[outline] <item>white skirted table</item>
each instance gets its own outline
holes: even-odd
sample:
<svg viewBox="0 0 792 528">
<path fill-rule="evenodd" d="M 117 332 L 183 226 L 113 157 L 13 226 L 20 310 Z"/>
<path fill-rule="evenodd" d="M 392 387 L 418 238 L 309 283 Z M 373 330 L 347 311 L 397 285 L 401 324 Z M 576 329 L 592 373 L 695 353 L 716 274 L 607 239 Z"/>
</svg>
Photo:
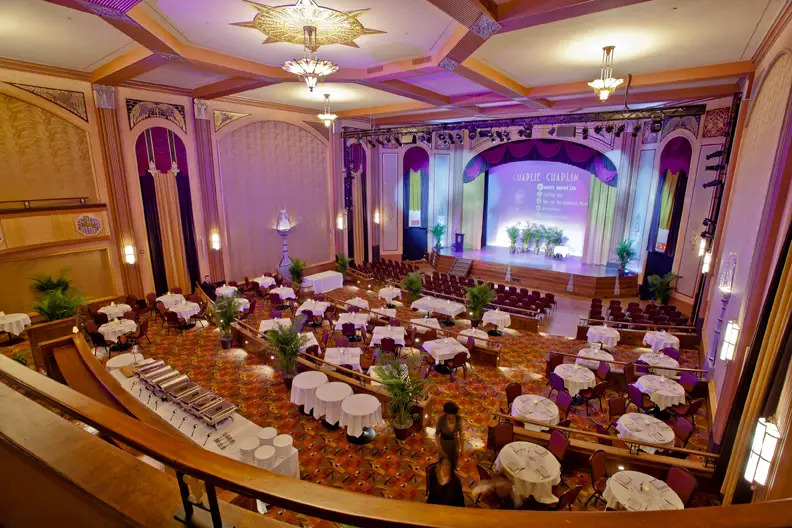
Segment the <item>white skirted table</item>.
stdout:
<svg viewBox="0 0 792 528">
<path fill-rule="evenodd" d="M 538 502 L 551 505 L 559 500 L 552 494 L 552 487 L 560 483 L 561 479 L 561 466 L 557 459 L 544 447 L 528 442 L 511 442 L 502 448 L 494 464 L 495 469 L 506 476 L 513 483 L 512 496 L 516 504 L 520 503 L 525 499 L 532 497 Z"/>
<path fill-rule="evenodd" d="M 341 402 L 341 415 L 339 423 L 340 427 L 346 427 L 347 435 L 348 439 L 353 443 L 363 444 L 372 441 L 375 435 L 373 427 L 381 425 L 383 421 L 380 401 L 373 395 L 360 393 L 348 397 Z"/>
<path fill-rule="evenodd" d="M 133 308 L 126 304 L 117 304 L 113 303 L 102 307 L 97 310 L 100 313 L 107 315 L 110 320 L 122 317 Z"/>
<path fill-rule="evenodd" d="M 234 297 L 238 291 L 238 287 L 227 285 L 226 285 L 216 288 L 215 292 L 218 297 Z"/>
<path fill-rule="evenodd" d="M 116 343 L 121 336 L 134 331 L 137 329 L 137 325 L 134 321 L 126 319 L 119 319 L 104 324 L 99 327 L 99 331 L 108 342 Z"/>
<path fill-rule="evenodd" d="M 362 353 L 362 349 L 358 348 L 343 348 L 333 347 L 325 349 L 325 355 L 324 360 L 328 363 L 338 366 L 343 365 L 350 365 L 355 370 L 362 371 L 360 364 L 360 357 Z M 323 368 L 331 369 L 326 364 Z"/>
<path fill-rule="evenodd" d="M 461 343 L 466 344 L 469 336 L 476 338 L 474 341 L 476 346 L 486 346 L 487 344 L 488 335 L 485 331 L 474 328 L 470 328 L 462 330 L 457 337 L 457 338 Z"/>
<path fill-rule="evenodd" d="M 29 316 L 23 313 L 15 313 L 13 314 L 4 314 L 0 315 L 0 331 L 8 332 L 9 334 L 18 335 L 23 332 L 25 327 L 30 325 L 31 323 Z"/>
<path fill-rule="evenodd" d="M 341 273 L 334 271 L 326 271 L 304 277 L 302 285 L 304 286 L 313 288 L 313 292 L 319 294 L 343 287 L 343 276 Z"/>
<path fill-rule="evenodd" d="M 511 323 L 511 318 L 509 313 L 500 311 L 499 308 L 495 310 L 491 310 L 485 311 L 482 318 L 482 322 L 486 324 L 487 323 L 495 324 L 501 332 L 505 328 L 509 327 Z"/>
<path fill-rule="evenodd" d="M 401 289 L 393 286 L 386 286 L 388 287 L 381 288 L 378 293 L 378 298 L 385 299 L 388 305 L 392 305 L 393 299 L 397 298 L 401 298 Z"/>
<path fill-rule="evenodd" d="M 275 281 L 274 277 L 262 275 L 253 279 L 250 281 L 258 283 L 260 287 L 268 288 L 276 285 L 276 281 Z"/>
<path fill-rule="evenodd" d="M 469 358 L 469 353 L 466 347 L 460 343 L 457 339 L 449 337 L 425 342 L 421 345 L 434 360 L 436 365 L 437 364 L 453 359 L 457 353 L 464 352 Z"/>
<path fill-rule="evenodd" d="M 581 365 L 587 368 L 595 370 L 598 368 L 601 361 L 613 361 L 614 359 L 611 354 L 601 349 L 589 348 L 582 348 L 577 355 L 580 356 L 576 360 L 576 364 Z M 593 359 L 587 359 L 589 358 L 595 358 Z"/>
<path fill-rule="evenodd" d="M 317 371 L 307 371 L 299 374 L 293 378 L 290 398 L 290 402 L 302 407 L 306 414 L 310 414 L 314 407 L 315 397 L 315 393 L 318 388 L 328 382 L 328 378 L 325 373 Z"/>
<path fill-rule="evenodd" d="M 289 318 L 275 318 L 261 321 L 258 329 L 259 333 L 264 333 L 273 330 L 277 327 L 288 327 L 292 325 L 293 321 Z"/>
<path fill-rule="evenodd" d="M 620 438 L 637 440 L 669 447 L 674 447 L 675 443 L 675 435 L 673 429 L 660 420 L 652 416 L 641 413 L 627 413 L 620 417 L 617 422 L 616 429 Z M 638 446 L 642 450 L 652 454 L 656 452 L 656 448 L 648 446 Z"/>
<path fill-rule="evenodd" d="M 410 319 L 410 323 L 412 323 L 412 327 L 415 328 L 417 333 L 421 334 L 426 333 L 429 329 L 442 330 L 438 320 L 435 318 L 413 318 L 415 319 Z"/>
<path fill-rule="evenodd" d="M 335 324 L 335 330 L 342 330 L 343 324 L 348 323 L 354 324 L 356 329 L 364 328 L 367 325 L 369 318 L 368 314 L 364 313 L 348 313 L 350 312 L 340 314 Z"/>
<path fill-rule="evenodd" d="M 397 312 L 395 308 L 371 308 L 371 314 L 387 319 L 396 318 Z"/>
<path fill-rule="evenodd" d="M 467 310 L 464 305 L 450 300 L 445 300 L 427 296 L 417 300 L 412 303 L 411 308 L 424 311 L 431 313 L 437 313 L 445 315 L 449 318 L 453 318 Z M 454 324 L 450 320 L 445 322 L 445 324 Z"/>
<path fill-rule="evenodd" d="M 684 389 L 680 384 L 673 380 L 663 376 L 651 375 L 643 375 L 635 383 L 636 387 L 642 392 L 650 397 L 651 401 L 655 403 L 661 411 L 674 405 L 685 403 L 685 393 Z"/>
<path fill-rule="evenodd" d="M 592 343 L 599 343 L 608 348 L 614 348 L 620 339 L 620 334 L 616 329 L 603 326 L 591 326 L 587 332 L 587 340 Z"/>
<path fill-rule="evenodd" d="M 111 358 L 105 363 L 105 367 L 109 372 L 126 366 L 135 364 L 143 361 L 143 357 L 141 354 L 131 353 L 123 353 Z"/>
<path fill-rule="evenodd" d="M 575 364 L 566 363 L 559 365 L 554 369 L 554 373 L 558 374 L 563 380 L 566 388 L 571 396 L 577 396 L 580 390 L 594 387 L 596 384 L 596 378 L 593 372 L 586 367 Z"/>
<path fill-rule="evenodd" d="M 358 297 L 353 298 L 346 301 L 347 309 L 350 306 L 354 306 L 365 310 L 369 310 L 369 305 L 368 301 L 362 298 Z"/>
<path fill-rule="evenodd" d="M 323 419 L 326 424 L 333 427 L 338 423 L 341 417 L 341 405 L 342 401 L 353 394 L 353 390 L 348 384 L 341 382 L 329 382 L 317 388 L 315 392 L 315 397 L 313 409 L 313 416 L 317 419 Z"/>
<path fill-rule="evenodd" d="M 396 345 L 405 346 L 405 337 L 406 329 L 402 327 L 386 326 L 378 326 L 373 329 L 370 346 L 380 345 L 383 338 L 389 338 L 393 339 Z"/>
<path fill-rule="evenodd" d="M 243 312 L 244 311 L 248 308 L 250 304 L 249 300 L 243 297 L 238 297 L 234 299 L 234 300 L 237 311 Z"/>
<path fill-rule="evenodd" d="M 511 408 L 511 416 L 527 419 L 552 425 L 558 424 L 559 420 L 559 413 L 557 405 L 551 400 L 539 395 L 527 394 L 523 394 L 514 399 Z M 546 431 L 548 428 L 532 424 L 523 424 L 524 428 L 534 431 Z"/>
<path fill-rule="evenodd" d="M 665 482 L 643 473 L 634 471 L 620 471 L 608 479 L 603 497 L 609 508 L 617 510 L 636 511 L 675 510 L 684 509 L 684 505 L 680 498 Z"/>
<path fill-rule="evenodd" d="M 322 316 L 329 307 L 330 303 L 325 301 L 321 301 L 307 300 L 297 309 L 296 314 L 299 315 L 303 313 L 303 311 L 310 311 L 313 316 Z"/>
<path fill-rule="evenodd" d="M 652 367 L 669 367 L 668 369 L 658 368 L 650 368 L 649 371 L 654 374 L 669 377 L 675 377 L 680 373 L 674 369 L 680 365 L 677 360 L 662 353 L 643 353 L 638 359 L 647 363 Z"/>
<path fill-rule="evenodd" d="M 679 350 L 680 342 L 677 337 L 665 331 L 647 331 L 643 338 L 643 344 L 649 345 L 653 352 L 659 352 L 665 348 L 673 348 Z"/>
<path fill-rule="evenodd" d="M 173 294 L 169 293 L 156 298 L 157 302 L 162 302 L 166 309 L 169 309 L 173 306 L 184 303 L 186 298 L 181 294 Z"/>
<path fill-rule="evenodd" d="M 280 286 L 282 287 L 273 288 L 269 293 L 274 293 L 278 295 L 281 300 L 296 299 L 295 291 L 291 288 Z"/>
<path fill-rule="evenodd" d="M 304 332 L 299 335 L 307 337 L 304 344 L 300 346 L 300 351 L 305 353 L 307 349 L 311 346 L 315 345 L 318 347 L 320 346 L 313 332 Z"/>
<path fill-rule="evenodd" d="M 184 303 L 178 305 L 172 306 L 169 310 L 177 314 L 179 318 L 185 321 L 189 320 L 191 316 L 198 314 L 201 308 L 199 304 L 194 302 L 185 301 Z"/>
</svg>

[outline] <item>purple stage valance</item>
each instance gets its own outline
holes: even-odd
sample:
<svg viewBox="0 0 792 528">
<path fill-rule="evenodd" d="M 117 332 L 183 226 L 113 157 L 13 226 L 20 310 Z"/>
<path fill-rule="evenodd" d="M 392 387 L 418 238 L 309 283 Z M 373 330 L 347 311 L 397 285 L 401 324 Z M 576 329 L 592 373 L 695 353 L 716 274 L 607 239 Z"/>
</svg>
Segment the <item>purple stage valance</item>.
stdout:
<svg viewBox="0 0 792 528">
<path fill-rule="evenodd" d="M 558 162 L 578 167 L 591 173 L 608 185 L 615 187 L 617 183 L 617 170 L 613 162 L 606 156 L 600 152 L 588 146 L 568 141 L 553 139 L 527 139 L 493 146 L 477 155 L 468 162 L 463 174 L 463 182 L 467 183 L 474 180 L 485 171 L 495 166 L 511 162 L 532 160 Z"/>
</svg>

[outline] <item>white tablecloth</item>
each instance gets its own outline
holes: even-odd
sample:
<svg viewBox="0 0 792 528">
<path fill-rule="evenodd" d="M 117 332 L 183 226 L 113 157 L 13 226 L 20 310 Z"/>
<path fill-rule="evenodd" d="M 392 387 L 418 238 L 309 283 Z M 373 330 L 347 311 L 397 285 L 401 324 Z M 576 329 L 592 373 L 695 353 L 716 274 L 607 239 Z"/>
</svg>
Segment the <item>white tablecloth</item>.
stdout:
<svg viewBox="0 0 792 528">
<path fill-rule="evenodd" d="M 641 413 L 626 413 L 618 419 L 616 427 L 619 437 L 625 439 L 632 439 L 662 445 L 669 447 L 674 447 L 675 443 L 675 435 L 672 428 L 660 420 L 652 416 Z M 655 453 L 657 449 L 647 446 L 638 446 L 643 450 L 649 453 Z"/>
<path fill-rule="evenodd" d="M 576 361 L 576 363 L 585 367 L 595 370 L 599 367 L 600 361 L 613 361 L 613 356 L 604 350 L 591 348 L 584 348 L 579 351 L 577 355 L 580 356 Z M 591 358 L 596 358 L 595 360 L 589 359 L 582 359 L 582 357 Z"/>
<path fill-rule="evenodd" d="M 434 359 L 436 364 L 440 363 L 447 360 L 451 360 L 457 353 L 464 352 L 469 358 L 469 353 L 464 345 L 463 345 L 456 339 L 450 337 L 440 339 L 427 341 L 423 343 L 423 347 L 430 355 Z"/>
<path fill-rule="evenodd" d="M 643 361 L 654 367 L 654 366 L 665 367 L 671 367 L 672 369 L 679 366 L 678 361 L 662 353 L 657 353 L 653 352 L 642 354 L 639 358 L 639 360 Z M 649 370 L 651 373 L 668 377 L 674 377 L 679 375 L 679 371 L 659 368 L 650 368 Z"/>
<path fill-rule="evenodd" d="M 401 291 L 399 288 L 392 286 L 386 286 L 388 287 L 381 288 L 378 293 L 378 298 L 385 299 L 390 304 L 394 298 L 401 298 Z"/>
<path fill-rule="evenodd" d="M 7 314 L 0 317 L 0 331 L 4 331 L 18 336 L 22 331 L 23 333 L 25 327 L 31 324 L 29 316 L 23 313 L 16 313 L 12 314 Z"/>
<path fill-rule="evenodd" d="M 117 321 L 111 321 L 100 326 L 98 330 L 104 337 L 107 341 L 116 343 L 121 335 L 136 331 L 137 325 L 134 321 L 126 319 L 120 319 Z"/>
<path fill-rule="evenodd" d="M 285 287 L 278 287 L 270 290 L 270 293 L 278 294 L 281 299 L 296 299 L 295 291 L 291 288 Z"/>
<path fill-rule="evenodd" d="M 601 343 L 608 348 L 612 348 L 616 346 L 620 338 L 619 332 L 615 329 L 603 326 L 593 326 L 588 328 L 587 337 L 588 341 L 592 343 Z"/>
<path fill-rule="evenodd" d="M 162 302 L 166 309 L 168 309 L 173 306 L 184 303 L 186 298 L 181 294 L 167 294 L 156 298 L 157 302 Z"/>
<path fill-rule="evenodd" d="M 378 326 L 373 328 L 372 337 L 370 344 L 373 346 L 376 345 L 380 345 L 383 338 L 390 338 L 394 340 L 396 345 L 405 346 L 405 335 L 406 329 L 402 327 L 384 326 Z"/>
<path fill-rule="evenodd" d="M 98 309 L 98 312 L 103 313 L 108 316 L 109 321 L 110 320 L 123 317 L 125 313 L 131 311 L 131 307 L 129 305 L 121 303 L 123 304 L 113 304 L 102 307 Z"/>
<path fill-rule="evenodd" d="M 334 271 L 327 271 L 307 276 L 303 280 L 303 286 L 313 286 L 313 293 L 319 293 L 319 294 L 343 287 L 343 276 L 341 273 Z"/>
<path fill-rule="evenodd" d="M 580 390 L 596 386 L 596 379 L 594 373 L 587 368 L 576 364 L 567 364 L 558 365 L 553 371 L 560 376 L 564 381 L 565 386 L 571 396 L 576 396 Z"/>
<path fill-rule="evenodd" d="M 260 287 L 268 287 L 273 286 L 277 283 L 274 278 L 270 276 L 266 276 L 262 275 L 251 280 L 251 282 L 257 282 Z"/>
<path fill-rule="evenodd" d="M 349 306 L 356 306 L 363 309 L 367 310 L 369 309 L 369 305 L 368 301 L 359 297 L 355 297 L 346 301 L 347 305 L 347 309 L 349 309 Z"/>
<path fill-rule="evenodd" d="M 304 406 L 304 412 L 310 413 L 313 409 L 315 401 L 315 393 L 318 388 L 328 382 L 327 374 L 317 371 L 307 371 L 299 374 L 293 378 L 290 399 L 292 403 Z"/>
<path fill-rule="evenodd" d="M 215 292 L 218 297 L 232 297 L 236 295 L 238 291 L 238 287 L 227 285 L 225 285 L 220 287 L 216 288 Z"/>
<path fill-rule="evenodd" d="M 143 357 L 141 354 L 123 353 L 108 359 L 105 366 L 108 371 L 112 371 L 120 368 L 126 366 L 141 362 L 143 361 Z"/>
<path fill-rule="evenodd" d="M 341 406 L 341 417 L 339 423 L 340 427 L 346 427 L 348 436 L 357 437 L 363 433 L 363 429 L 367 427 L 374 427 L 383 423 L 381 405 L 378 399 L 374 395 L 360 393 L 350 396 L 342 401 Z"/>
<path fill-rule="evenodd" d="M 323 315 L 325 311 L 329 308 L 330 304 L 329 302 L 321 301 L 307 300 L 298 308 L 296 313 L 299 315 L 305 310 L 311 311 L 314 316 L 319 315 Z"/>
<path fill-rule="evenodd" d="M 314 418 L 319 419 L 324 418 L 327 423 L 334 424 L 340 421 L 341 414 L 341 405 L 342 401 L 353 394 L 353 390 L 348 384 L 341 382 L 329 382 L 316 389 L 313 411 Z"/>
<path fill-rule="evenodd" d="M 439 313 L 451 317 L 455 317 L 464 312 L 466 308 L 463 304 L 448 300 L 444 300 L 428 296 L 427 297 L 423 297 L 413 302 L 411 308 L 429 312 Z"/>
<path fill-rule="evenodd" d="M 360 357 L 362 353 L 362 349 L 358 348 L 342 348 L 333 347 L 325 349 L 325 361 L 334 365 L 351 365 L 354 370 L 362 371 L 360 364 Z"/>
<path fill-rule="evenodd" d="M 241 312 L 245 310 L 249 307 L 250 303 L 247 298 L 241 297 L 239 297 L 234 300 L 237 310 Z"/>
<path fill-rule="evenodd" d="M 187 320 L 192 316 L 198 314 L 201 308 L 199 304 L 194 302 L 185 301 L 184 303 L 178 305 L 172 306 L 169 310 L 177 314 L 180 319 Z"/>
<path fill-rule="evenodd" d="M 505 475 L 513 484 L 512 496 L 519 500 L 533 497 L 539 502 L 546 504 L 553 504 L 559 500 L 552 494 L 552 487 L 561 481 L 560 464 L 556 458 L 544 447 L 528 442 L 512 442 L 503 447 L 496 459 L 494 466 L 497 471 Z"/>
<path fill-rule="evenodd" d="M 442 330 L 438 320 L 435 318 L 418 318 L 414 319 L 410 319 L 410 322 L 414 324 L 413 328 L 415 328 L 417 333 L 422 334 L 429 330 L 431 328 L 438 330 Z"/>
<path fill-rule="evenodd" d="M 304 353 L 310 346 L 315 345 L 320 346 L 313 332 L 304 332 L 299 335 L 304 336 L 307 338 L 304 345 L 300 346 L 300 351 Z"/>
<path fill-rule="evenodd" d="M 655 375 L 644 375 L 639 378 L 635 384 L 638 389 L 649 396 L 651 400 L 662 410 L 674 405 L 685 403 L 685 393 L 684 389 L 680 384 L 673 380 L 668 378 Z"/>
<path fill-rule="evenodd" d="M 397 312 L 395 308 L 391 309 L 387 308 L 371 308 L 371 313 L 376 315 L 383 316 L 389 318 L 396 318 Z"/>
<path fill-rule="evenodd" d="M 457 338 L 461 343 L 466 344 L 468 340 L 467 337 L 472 336 L 476 338 L 484 338 L 482 339 L 475 339 L 475 346 L 487 346 L 487 340 L 489 337 L 486 331 L 480 330 L 476 328 L 469 328 L 463 330 L 459 332 Z"/>
<path fill-rule="evenodd" d="M 647 331 L 643 338 L 643 344 L 646 344 L 650 346 L 653 352 L 658 352 L 667 347 L 674 348 L 679 350 L 680 342 L 677 337 L 665 331 Z"/>
<path fill-rule="evenodd" d="M 258 331 L 261 333 L 267 332 L 275 329 L 276 325 L 279 326 L 283 326 L 287 327 L 292 325 L 293 321 L 289 318 L 274 318 L 276 319 L 261 320 Z"/>
<path fill-rule="evenodd" d="M 550 399 L 538 395 L 528 394 L 518 396 L 513 402 L 511 409 L 511 415 L 517 417 L 528 419 L 552 425 L 558 424 L 559 420 L 559 413 L 557 405 Z M 546 431 L 547 428 L 531 424 L 524 424 L 524 428 L 534 431 Z"/>
<path fill-rule="evenodd" d="M 621 471 L 608 479 L 603 498 L 607 503 L 608 507 L 616 510 L 639 511 L 664 510 L 675 510 L 684 509 L 684 505 L 676 493 L 664 482 L 649 475 L 634 471 Z"/>
<path fill-rule="evenodd" d="M 509 313 L 501 311 L 496 309 L 497 310 L 491 310 L 485 311 L 482 318 L 483 324 L 490 323 L 497 325 L 500 330 L 509 327 L 511 323 L 511 319 Z"/>
<path fill-rule="evenodd" d="M 366 313 L 343 313 L 339 315 L 339 316 L 335 324 L 335 330 L 342 330 L 342 325 L 346 323 L 353 323 L 356 329 L 359 329 L 365 327 L 369 319 L 369 315 Z"/>
</svg>

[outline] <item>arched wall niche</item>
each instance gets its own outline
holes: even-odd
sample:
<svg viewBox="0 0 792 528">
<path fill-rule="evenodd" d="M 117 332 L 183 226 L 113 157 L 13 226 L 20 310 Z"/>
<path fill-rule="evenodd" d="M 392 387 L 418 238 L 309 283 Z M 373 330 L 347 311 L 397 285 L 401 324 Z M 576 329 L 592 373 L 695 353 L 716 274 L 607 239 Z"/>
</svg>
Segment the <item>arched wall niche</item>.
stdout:
<svg viewBox="0 0 792 528">
<path fill-rule="evenodd" d="M 426 149 L 419 145 L 415 145 L 405 149 L 402 155 L 403 223 L 403 258 L 410 260 L 416 260 L 422 258 L 427 248 L 427 233 L 429 222 L 430 155 Z"/>
</svg>

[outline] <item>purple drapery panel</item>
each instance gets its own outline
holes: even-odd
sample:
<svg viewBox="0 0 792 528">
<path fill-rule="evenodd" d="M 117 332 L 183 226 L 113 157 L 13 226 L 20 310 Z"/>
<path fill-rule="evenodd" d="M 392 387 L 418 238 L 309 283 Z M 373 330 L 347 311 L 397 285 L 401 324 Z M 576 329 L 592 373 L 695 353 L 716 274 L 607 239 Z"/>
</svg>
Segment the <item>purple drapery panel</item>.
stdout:
<svg viewBox="0 0 792 528">
<path fill-rule="evenodd" d="M 160 231 L 157 202 L 153 176 L 148 172 L 149 162 L 149 151 L 147 147 L 149 136 L 144 132 L 139 135 L 136 141 L 135 149 L 143 204 L 150 258 L 156 293 L 165 293 L 168 289 Z"/>
<path fill-rule="evenodd" d="M 607 156 L 588 146 L 568 141 L 553 139 L 527 139 L 494 146 L 479 154 L 469 161 L 463 173 L 463 182 L 467 183 L 472 181 L 485 171 L 498 165 L 518 161 L 526 161 L 533 160 L 558 162 L 578 167 L 591 173 L 608 185 L 615 187 L 617 183 L 617 168 Z"/>
<path fill-rule="evenodd" d="M 686 138 L 680 136 L 670 140 L 662 150 L 660 160 L 659 177 L 651 226 L 648 239 L 648 251 L 656 251 L 656 244 L 664 183 L 668 173 L 679 173 L 674 194 L 674 201 L 666 247 L 665 254 L 671 256 L 675 255 L 675 248 L 679 231 L 688 173 L 692 156 L 692 146 Z"/>
</svg>

